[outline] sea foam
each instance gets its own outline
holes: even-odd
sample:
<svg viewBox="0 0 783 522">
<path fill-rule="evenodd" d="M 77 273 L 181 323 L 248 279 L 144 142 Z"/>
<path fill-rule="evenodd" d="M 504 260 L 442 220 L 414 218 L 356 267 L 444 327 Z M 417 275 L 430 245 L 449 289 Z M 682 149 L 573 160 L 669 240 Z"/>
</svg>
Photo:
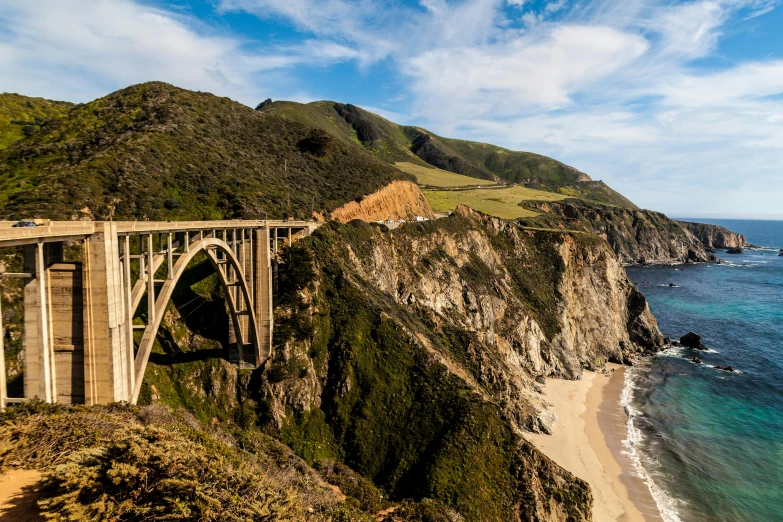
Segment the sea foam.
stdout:
<svg viewBox="0 0 783 522">
<path fill-rule="evenodd" d="M 621 395 L 620 402 L 627 416 L 626 425 L 626 438 L 622 442 L 625 449 L 623 453 L 629 457 L 633 464 L 636 476 L 642 479 L 647 486 L 658 508 L 662 518 L 667 522 L 682 522 L 677 509 L 677 505 L 682 502 L 670 496 L 656 483 L 642 462 L 643 458 L 638 449 L 644 441 L 644 436 L 642 432 L 635 424 L 635 419 L 644 416 L 633 404 L 635 385 L 634 379 L 637 371 L 637 367 L 632 367 L 626 370 L 624 378 L 624 385 Z"/>
</svg>

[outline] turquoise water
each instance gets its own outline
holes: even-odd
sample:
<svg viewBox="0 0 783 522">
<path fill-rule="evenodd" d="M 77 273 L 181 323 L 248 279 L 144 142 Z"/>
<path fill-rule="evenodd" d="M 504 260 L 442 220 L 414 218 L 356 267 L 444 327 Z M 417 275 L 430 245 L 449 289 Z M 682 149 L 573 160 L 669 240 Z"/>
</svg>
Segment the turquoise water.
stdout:
<svg viewBox="0 0 783 522">
<path fill-rule="evenodd" d="M 629 449 L 646 473 L 665 519 L 672 521 L 783 521 L 783 258 L 776 255 L 783 246 L 783 221 L 705 220 L 745 234 L 750 243 L 772 248 L 765 250 L 747 250 L 741 256 L 717 252 L 726 265 L 704 264 L 646 268 L 628 268 L 628 274 L 647 297 L 663 334 L 675 339 L 691 330 L 699 333 L 710 351 L 706 353 L 687 349 L 670 349 L 628 372 L 626 403 L 633 422 L 629 432 Z M 730 365 L 742 373 L 728 373 L 713 369 L 713 365 Z M 688 359 L 697 354 L 705 363 L 699 366 Z"/>
</svg>

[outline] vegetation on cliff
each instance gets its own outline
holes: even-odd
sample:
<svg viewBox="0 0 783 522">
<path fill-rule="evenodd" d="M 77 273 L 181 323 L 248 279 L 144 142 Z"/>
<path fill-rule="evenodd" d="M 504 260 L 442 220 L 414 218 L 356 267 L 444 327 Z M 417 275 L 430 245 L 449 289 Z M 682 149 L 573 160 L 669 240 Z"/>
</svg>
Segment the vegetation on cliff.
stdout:
<svg viewBox="0 0 783 522">
<path fill-rule="evenodd" d="M 1 93 L 0 98 L 0 150 L 4 149 L 25 137 L 32 136 L 47 122 L 65 115 L 74 105 L 69 102 L 53 101 L 41 98 L 34 98 L 12 93 Z"/>
<path fill-rule="evenodd" d="M 342 226 L 328 225 L 287 251 L 280 266 L 279 306 L 276 312 L 276 353 L 256 400 L 267 408 L 273 425 L 279 427 L 282 439 L 307 461 L 340 460 L 381 487 L 394 499 L 431 497 L 452 507 L 468 520 L 542 520 L 550 518 L 589 519 L 590 497 L 585 484 L 548 460 L 519 436 L 522 429 L 546 430 L 535 378 L 546 375 L 577 376 L 582 369 L 660 346 L 661 340 L 643 297 L 628 283 L 605 243 L 589 235 L 525 230 L 463 209 L 446 219 L 411 225 L 390 233 L 384 227 L 354 222 Z M 577 303 L 573 295 L 588 291 L 582 278 L 603 279 L 617 288 L 594 304 L 597 319 L 588 332 L 569 322 L 570 305 L 593 309 L 589 297 Z"/>
</svg>

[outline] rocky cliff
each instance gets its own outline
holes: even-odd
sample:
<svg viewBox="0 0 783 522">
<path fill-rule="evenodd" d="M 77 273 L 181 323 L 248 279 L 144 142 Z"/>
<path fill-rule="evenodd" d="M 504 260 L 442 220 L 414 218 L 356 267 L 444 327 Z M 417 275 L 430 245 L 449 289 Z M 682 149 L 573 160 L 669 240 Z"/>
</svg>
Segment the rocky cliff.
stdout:
<svg viewBox="0 0 783 522">
<path fill-rule="evenodd" d="M 287 251 L 279 268 L 279 291 L 275 333 L 276 355 L 262 375 L 257 400 L 285 441 L 309 462 L 338 458 L 397 498 L 434 498 L 451 506 L 469 520 L 589 520 L 591 499 L 588 486 L 538 452 L 519 435 L 525 430 L 550 432 L 555 421 L 538 384 L 546 375 L 578 380 L 584 368 L 598 369 L 607 361 L 625 362 L 635 355 L 656 350 L 663 343 L 654 318 L 607 243 L 588 234 L 534 231 L 460 207 L 451 218 L 406 225 L 395 231 L 357 221 L 344 225 L 329 224 Z"/>
<path fill-rule="evenodd" d="M 709 224 L 681 221 L 682 226 L 689 231 L 700 240 L 705 248 L 744 248 L 750 246 L 744 235 L 732 232 L 721 226 Z"/>
<path fill-rule="evenodd" d="M 705 245 L 700 238 L 681 222 L 673 220 L 661 213 L 647 210 L 629 209 L 574 200 L 551 202 L 525 202 L 526 207 L 545 213 L 534 218 L 523 220 L 526 225 L 568 230 L 579 230 L 598 235 L 609 243 L 623 264 L 645 263 L 650 264 L 661 264 L 710 261 L 716 259 L 705 250 Z M 710 225 L 702 225 L 705 231 L 709 229 Z"/>
<path fill-rule="evenodd" d="M 331 214 L 331 219 L 342 222 L 346 222 L 356 219 L 371 221 L 391 219 L 397 220 L 402 219 L 411 220 L 418 216 L 434 218 L 434 214 L 426 198 L 419 188 L 414 182 L 397 180 L 373 193 L 346 204 L 334 210 Z"/>
</svg>

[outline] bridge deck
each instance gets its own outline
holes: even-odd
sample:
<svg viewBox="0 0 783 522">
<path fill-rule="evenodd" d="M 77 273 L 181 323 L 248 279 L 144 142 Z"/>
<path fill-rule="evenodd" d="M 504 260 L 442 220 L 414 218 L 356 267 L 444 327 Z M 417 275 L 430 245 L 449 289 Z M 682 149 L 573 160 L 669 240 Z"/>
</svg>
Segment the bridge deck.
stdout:
<svg viewBox="0 0 783 522">
<path fill-rule="evenodd" d="M 278 220 L 216 220 L 212 221 L 185 221 L 171 222 L 149 221 L 116 221 L 118 235 L 136 234 L 165 233 L 208 230 L 269 228 L 302 229 L 318 224 L 312 221 Z M 97 224 L 102 222 L 86 221 L 82 222 L 41 220 L 43 224 L 35 227 L 13 227 L 14 221 L 0 221 L 0 247 L 6 247 L 33 244 L 40 242 L 54 242 L 84 239 L 96 232 Z"/>
</svg>

